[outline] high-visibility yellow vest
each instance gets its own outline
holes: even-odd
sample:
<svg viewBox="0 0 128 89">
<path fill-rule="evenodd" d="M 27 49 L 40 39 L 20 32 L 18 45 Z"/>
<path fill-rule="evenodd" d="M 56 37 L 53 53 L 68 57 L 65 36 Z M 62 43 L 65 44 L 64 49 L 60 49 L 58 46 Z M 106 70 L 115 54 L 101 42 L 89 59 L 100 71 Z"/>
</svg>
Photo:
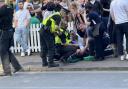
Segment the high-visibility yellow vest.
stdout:
<svg viewBox="0 0 128 89">
<path fill-rule="evenodd" d="M 62 44 L 61 38 L 57 35 L 55 35 L 55 44 Z M 60 32 L 63 32 L 63 29 L 60 29 Z"/>
<path fill-rule="evenodd" d="M 44 20 L 42 22 L 43 25 L 46 25 L 48 20 L 50 19 L 51 21 L 51 29 L 50 30 L 52 33 L 55 32 L 56 26 L 56 21 L 55 23 L 54 19 L 52 19 L 52 16 L 57 15 L 61 16 L 59 12 L 56 12 L 52 14 L 52 15 L 48 17 Z"/>
<path fill-rule="evenodd" d="M 67 32 L 65 32 L 66 38 L 66 43 L 67 45 L 71 43 L 71 40 L 69 36 L 70 34 Z"/>
<path fill-rule="evenodd" d="M 66 40 L 65 46 L 66 45 L 67 45 L 71 43 L 71 41 L 69 37 L 68 38 L 69 34 L 69 33 L 65 31 L 65 32 L 64 31 L 65 30 L 61 29 L 60 30 L 62 33 L 63 31 L 65 35 L 66 37 L 65 41 Z M 61 44 L 62 45 L 63 44 L 61 39 L 57 34 L 55 37 L 55 44 Z"/>
</svg>

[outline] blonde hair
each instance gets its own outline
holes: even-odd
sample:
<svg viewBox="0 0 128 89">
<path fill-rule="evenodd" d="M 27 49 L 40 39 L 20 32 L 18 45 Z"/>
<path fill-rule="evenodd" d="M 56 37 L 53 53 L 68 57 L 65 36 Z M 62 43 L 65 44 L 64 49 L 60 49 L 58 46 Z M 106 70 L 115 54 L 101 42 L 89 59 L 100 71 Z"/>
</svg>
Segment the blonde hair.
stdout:
<svg viewBox="0 0 128 89">
<path fill-rule="evenodd" d="M 78 6 L 76 2 L 72 2 L 70 5 L 70 10 L 71 8 L 77 10 L 78 8 Z"/>
</svg>

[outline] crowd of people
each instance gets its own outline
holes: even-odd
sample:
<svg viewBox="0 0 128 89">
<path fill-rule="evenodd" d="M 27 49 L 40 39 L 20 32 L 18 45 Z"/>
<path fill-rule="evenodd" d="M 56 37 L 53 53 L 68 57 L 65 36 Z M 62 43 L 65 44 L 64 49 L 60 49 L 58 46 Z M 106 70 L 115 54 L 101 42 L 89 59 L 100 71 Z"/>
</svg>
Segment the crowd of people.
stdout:
<svg viewBox="0 0 128 89">
<path fill-rule="evenodd" d="M 105 56 L 113 55 L 113 57 L 120 57 L 120 60 L 124 60 L 127 59 L 128 61 L 128 53 L 127 55 L 128 49 L 127 41 L 128 39 L 128 7 L 127 5 L 128 1 L 126 0 L 71 0 L 32 0 L 33 1 L 25 0 L 27 1 L 19 0 L 15 5 L 14 2 L 10 0 L 10 1 L 9 5 L 1 7 L 2 8 L 6 6 L 10 7 L 14 9 L 14 19 L 12 20 L 11 15 L 10 20 L 9 18 L 10 22 L 13 21 L 15 30 L 16 41 L 21 45 L 23 49 L 21 53 L 21 56 L 25 56 L 25 55 L 27 51 L 27 55 L 31 55 L 31 51 L 27 44 L 28 35 L 29 29 L 30 24 L 42 24 L 42 26 L 40 30 L 39 31 L 40 36 L 41 50 L 40 55 L 42 59 L 42 66 L 45 67 L 45 66 L 52 67 L 57 67 L 60 65 L 55 63 L 55 61 L 59 61 L 65 63 L 74 63 L 82 60 L 101 61 L 105 60 Z M 11 53 L 9 49 L 13 46 L 13 39 L 11 39 L 11 42 L 8 38 L 10 44 L 4 43 L 6 44 L 1 43 L 3 46 L 2 48 L 8 48 L 6 49 L 0 49 L 1 54 L 1 58 L 2 58 L 2 54 L 5 50 L 5 52 L 9 51 L 9 53 Z M 13 29 L 11 28 L 12 22 L 8 25 L 6 21 L 3 25 L 0 25 L 0 29 L 12 29 L 12 30 L 8 30 L 13 32 Z M 73 22 L 73 29 L 68 29 L 68 22 Z M 124 39 L 123 38 L 125 34 L 126 40 L 126 50 L 124 50 L 123 43 Z M 1 8 L 0 11 L 0 18 L 4 17 L 2 10 Z M 19 68 L 15 70 L 17 71 L 16 72 L 22 69 L 21 65 Z M 0 19 L 0 23 L 4 22 Z M 6 69 L 8 68 L 4 68 L 6 75 Z M 4 33 L 0 31 L 2 35 Z M 5 58 L 1 59 L 5 61 Z M 5 47 L 6 45 L 5 44 L 9 45 Z M 12 59 L 7 59 L 10 60 Z M 3 66 L 5 65 L 4 63 Z"/>
</svg>

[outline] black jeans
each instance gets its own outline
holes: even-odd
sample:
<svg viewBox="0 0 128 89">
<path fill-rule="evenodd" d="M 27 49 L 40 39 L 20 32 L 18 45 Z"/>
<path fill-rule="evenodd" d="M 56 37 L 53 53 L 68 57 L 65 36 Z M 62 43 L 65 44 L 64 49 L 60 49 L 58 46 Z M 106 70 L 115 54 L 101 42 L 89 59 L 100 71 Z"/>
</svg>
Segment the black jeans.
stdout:
<svg viewBox="0 0 128 89">
<path fill-rule="evenodd" d="M 40 55 L 42 59 L 43 64 L 44 63 L 51 62 L 52 63 L 54 58 L 55 50 L 55 45 L 54 34 L 49 31 L 51 30 L 47 29 L 43 30 L 43 28 L 40 32 L 40 39 L 41 47 L 41 51 Z M 47 59 L 48 56 L 48 61 Z"/>
<path fill-rule="evenodd" d="M 78 46 L 70 45 L 62 45 L 58 44 L 57 46 L 56 44 L 56 52 L 60 55 L 59 59 L 61 60 L 66 59 L 74 53 L 76 52 L 76 51 L 79 47 Z"/>
<path fill-rule="evenodd" d="M 116 26 L 116 31 L 117 45 L 118 53 L 119 55 L 123 55 L 124 53 L 123 40 L 124 34 L 126 37 L 126 50 L 128 54 L 128 22 L 126 23 L 118 24 L 114 25 Z"/>
<path fill-rule="evenodd" d="M 4 73 L 11 73 L 10 62 L 16 71 L 17 70 L 21 68 L 21 66 L 14 55 L 13 55 L 9 49 L 12 45 L 13 47 L 13 34 L 14 32 L 10 30 L 11 31 L 4 31 L 0 30 L 0 55 L 3 67 Z"/>
</svg>

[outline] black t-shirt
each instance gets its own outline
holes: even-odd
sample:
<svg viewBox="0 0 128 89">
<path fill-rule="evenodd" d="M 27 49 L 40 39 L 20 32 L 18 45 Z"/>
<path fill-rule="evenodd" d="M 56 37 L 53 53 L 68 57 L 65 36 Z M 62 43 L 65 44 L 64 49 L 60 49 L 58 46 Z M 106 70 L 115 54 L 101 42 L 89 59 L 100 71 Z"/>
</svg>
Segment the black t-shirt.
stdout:
<svg viewBox="0 0 128 89">
<path fill-rule="evenodd" d="M 110 9 L 110 6 L 111 0 L 100 0 L 101 3 L 103 8 L 106 9 Z M 103 17 L 109 17 L 109 12 L 108 11 L 104 11 L 103 9 Z"/>
<path fill-rule="evenodd" d="M 91 5 L 93 6 L 93 10 L 95 11 L 100 15 L 102 15 L 103 11 L 103 9 L 101 3 L 99 1 L 95 1 L 95 3 L 93 4 L 90 2 L 88 2 L 85 6 L 90 4 Z"/>
<path fill-rule="evenodd" d="M 9 6 L 5 5 L 1 7 L 0 10 L 0 29 L 8 30 L 8 29 L 12 28 L 13 12 L 14 12 L 13 8 L 12 8 Z"/>
</svg>

